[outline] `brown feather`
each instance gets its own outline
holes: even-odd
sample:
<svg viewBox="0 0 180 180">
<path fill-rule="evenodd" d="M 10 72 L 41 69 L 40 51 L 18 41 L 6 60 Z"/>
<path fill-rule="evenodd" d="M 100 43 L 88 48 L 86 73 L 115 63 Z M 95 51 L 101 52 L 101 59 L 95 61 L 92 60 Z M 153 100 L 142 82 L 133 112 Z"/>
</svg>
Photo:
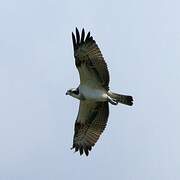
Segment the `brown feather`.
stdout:
<svg viewBox="0 0 180 180">
<path fill-rule="evenodd" d="M 85 32 L 84 28 L 82 29 L 81 38 L 81 42 L 80 43 L 82 44 L 84 42 Z"/>
<path fill-rule="evenodd" d="M 78 29 L 76 27 L 76 35 L 77 45 L 81 44 L 80 43 L 80 35 Z"/>
<path fill-rule="evenodd" d="M 89 153 L 99 138 L 101 134 L 105 128 L 107 123 L 109 112 L 108 102 L 94 102 L 88 103 L 85 101 L 81 101 L 80 104 L 80 108 L 77 119 L 75 125 L 75 132 L 74 136 L 72 149 L 75 148 L 75 152 L 78 151 L 79 151 L 81 156 L 83 153 L 84 152 L 88 157 Z M 83 113 L 83 117 L 86 119 L 82 119 L 82 115 Z M 98 110 L 98 113 L 97 114 L 93 112 L 97 112 Z M 96 114 L 96 116 L 95 116 L 91 114 Z M 90 118 L 93 117 L 93 119 Z"/>
<path fill-rule="evenodd" d="M 81 75 L 81 68 L 85 68 L 93 73 L 96 78 L 101 84 L 104 89 L 109 90 L 109 79 L 110 81 L 107 65 L 104 59 L 98 46 L 92 36 L 90 36 L 90 32 L 89 31 L 84 41 L 85 33 L 84 29 L 82 30 L 81 37 L 81 41 L 80 39 L 80 35 L 78 30 L 76 27 L 76 36 L 75 38 L 73 33 L 72 36 L 74 49 L 74 53 L 76 68 L 77 66 L 80 76 L 80 80 L 82 79 L 81 76 L 85 77 L 84 75 Z M 87 77 L 88 79 L 90 78 L 88 77 Z"/>
</svg>

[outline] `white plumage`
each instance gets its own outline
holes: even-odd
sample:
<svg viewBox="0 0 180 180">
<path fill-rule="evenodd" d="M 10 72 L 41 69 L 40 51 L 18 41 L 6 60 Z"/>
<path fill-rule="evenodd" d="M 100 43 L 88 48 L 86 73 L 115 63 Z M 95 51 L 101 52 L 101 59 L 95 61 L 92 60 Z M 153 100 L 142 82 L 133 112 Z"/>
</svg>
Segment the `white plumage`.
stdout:
<svg viewBox="0 0 180 180">
<path fill-rule="evenodd" d="M 95 101 L 104 102 L 102 101 L 107 101 L 107 96 L 108 96 L 105 90 L 101 88 L 102 89 L 98 88 L 100 89 L 93 88 L 87 85 L 81 85 L 80 84 L 79 89 L 80 94 L 84 94 L 83 95 L 86 100 Z"/>
</svg>

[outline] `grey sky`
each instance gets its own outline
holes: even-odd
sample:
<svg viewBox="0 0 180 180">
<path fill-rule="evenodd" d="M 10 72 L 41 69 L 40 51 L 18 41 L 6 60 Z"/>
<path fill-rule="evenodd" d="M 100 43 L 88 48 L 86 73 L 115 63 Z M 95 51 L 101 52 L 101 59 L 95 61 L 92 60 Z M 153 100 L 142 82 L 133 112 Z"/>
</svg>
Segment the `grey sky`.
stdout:
<svg viewBox="0 0 180 180">
<path fill-rule="evenodd" d="M 180 180 L 180 142 L 180 113 L 179 109 L 180 95 L 180 26 L 179 22 L 180 14 L 179 8 L 180 4 L 178 0 L 157 0 L 145 1 L 141 0 L 115 1 L 96 0 L 88 1 L 69 1 L 47 0 L 39 1 L 8 0 L 0 2 L 0 122 L 0 180 L 45 180 L 84 179 L 89 180 L 94 179 L 151 180 Z M 65 95 L 66 89 L 77 86 L 79 82 L 79 77 L 74 65 L 71 37 L 71 32 L 76 26 L 80 28 L 84 27 L 86 31 L 90 30 L 100 47 L 109 67 L 111 78 L 110 88 L 118 92 L 133 95 L 135 102 L 134 107 L 128 107 L 123 105 L 111 106 L 108 126 L 88 158 L 74 153 L 70 149 L 72 142 L 74 123 L 78 109 L 78 101 Z"/>
</svg>

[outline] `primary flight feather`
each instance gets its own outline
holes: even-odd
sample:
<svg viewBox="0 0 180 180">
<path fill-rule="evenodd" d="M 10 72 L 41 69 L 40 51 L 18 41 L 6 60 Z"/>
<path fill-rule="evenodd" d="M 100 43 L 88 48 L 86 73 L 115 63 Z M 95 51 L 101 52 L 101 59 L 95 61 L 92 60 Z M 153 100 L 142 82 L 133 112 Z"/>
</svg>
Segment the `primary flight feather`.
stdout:
<svg viewBox="0 0 180 180">
<path fill-rule="evenodd" d="M 101 53 L 101 52 L 92 36 L 91 36 L 89 31 L 85 37 L 85 32 L 83 28 L 81 35 L 76 27 L 76 34 L 72 33 L 72 37 L 73 45 L 74 50 L 75 64 L 79 72 L 80 78 L 80 85 L 76 88 L 72 88 L 65 93 L 79 100 L 80 100 L 79 110 L 75 124 L 74 133 L 73 144 L 72 149 L 75 149 L 75 152 L 79 151 L 81 156 L 83 152 L 88 156 L 89 152 L 95 144 L 99 138 L 106 126 L 109 114 L 109 103 L 116 105 L 119 103 L 122 103 L 128 105 L 133 105 L 133 100 L 132 96 L 123 95 L 111 92 L 109 89 L 109 74 L 108 70 L 107 65 Z"/>
</svg>

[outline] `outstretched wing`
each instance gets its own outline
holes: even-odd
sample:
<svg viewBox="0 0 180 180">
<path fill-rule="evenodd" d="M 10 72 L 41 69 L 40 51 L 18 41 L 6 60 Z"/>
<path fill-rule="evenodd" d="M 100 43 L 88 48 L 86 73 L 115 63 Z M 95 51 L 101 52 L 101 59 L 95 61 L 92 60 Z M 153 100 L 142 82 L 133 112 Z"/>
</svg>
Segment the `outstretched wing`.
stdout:
<svg viewBox="0 0 180 180">
<path fill-rule="evenodd" d="M 76 29 L 76 38 L 73 32 L 72 35 L 72 36 L 74 51 L 75 63 L 80 75 L 80 82 L 86 84 L 84 83 L 88 83 L 90 81 L 96 83 L 98 83 L 103 87 L 108 90 L 109 80 L 109 74 L 107 66 L 101 53 L 101 52 L 92 36 L 90 35 L 90 31 L 87 35 L 85 39 L 85 32 L 83 28 L 81 35 L 81 37 L 80 38 L 80 34 L 77 28 Z"/>
<path fill-rule="evenodd" d="M 109 114 L 109 109 L 108 102 L 92 102 L 80 101 L 79 111 L 78 114 L 77 119 L 75 123 L 73 144 L 72 149 L 75 148 L 75 152 L 79 151 L 81 156 L 82 155 L 84 151 L 87 157 L 89 153 L 89 152 L 95 144 L 99 138 L 106 126 Z"/>
</svg>

